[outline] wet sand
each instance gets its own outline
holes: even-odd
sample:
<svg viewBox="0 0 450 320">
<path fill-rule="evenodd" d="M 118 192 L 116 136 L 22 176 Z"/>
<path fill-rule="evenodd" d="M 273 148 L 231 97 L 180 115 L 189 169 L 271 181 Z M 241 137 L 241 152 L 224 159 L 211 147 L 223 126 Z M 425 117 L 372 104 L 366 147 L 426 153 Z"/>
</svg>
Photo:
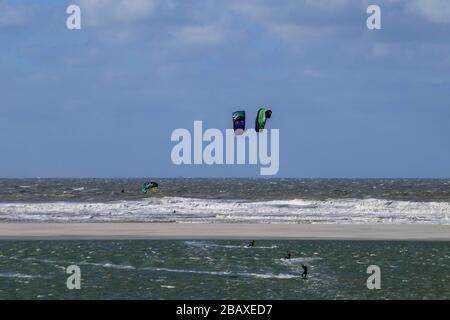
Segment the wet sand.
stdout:
<svg viewBox="0 0 450 320">
<path fill-rule="evenodd" d="M 308 224 L 218 224 L 142 223 L 0 223 L 0 240 L 60 240 L 64 239 L 71 240 L 81 239 L 86 240 L 115 239 L 119 240 L 127 239 L 240 239 L 307 240 L 431 240 L 450 241 L 450 225 L 413 225 L 409 224 L 397 225 L 379 224 L 353 225 L 319 224 L 312 225 Z"/>
</svg>

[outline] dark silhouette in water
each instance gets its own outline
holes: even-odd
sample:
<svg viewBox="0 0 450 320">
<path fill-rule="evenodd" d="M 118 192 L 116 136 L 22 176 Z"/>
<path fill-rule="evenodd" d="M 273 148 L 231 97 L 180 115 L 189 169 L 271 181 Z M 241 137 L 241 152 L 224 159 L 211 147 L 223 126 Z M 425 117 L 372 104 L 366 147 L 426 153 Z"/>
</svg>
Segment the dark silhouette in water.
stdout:
<svg viewBox="0 0 450 320">
<path fill-rule="evenodd" d="M 283 258 L 287 260 L 291 258 L 291 254 L 289 251 L 286 256 Z"/>
<path fill-rule="evenodd" d="M 253 240 L 246 246 L 249 247 L 254 247 L 255 245 L 255 241 Z"/>
<path fill-rule="evenodd" d="M 302 278 L 305 279 L 307 278 L 308 269 L 306 265 L 303 264 L 301 265 L 303 269 L 303 273 L 301 275 Z"/>
<path fill-rule="evenodd" d="M 124 193 L 126 191 L 123 189 L 122 188 L 121 193 Z"/>
</svg>

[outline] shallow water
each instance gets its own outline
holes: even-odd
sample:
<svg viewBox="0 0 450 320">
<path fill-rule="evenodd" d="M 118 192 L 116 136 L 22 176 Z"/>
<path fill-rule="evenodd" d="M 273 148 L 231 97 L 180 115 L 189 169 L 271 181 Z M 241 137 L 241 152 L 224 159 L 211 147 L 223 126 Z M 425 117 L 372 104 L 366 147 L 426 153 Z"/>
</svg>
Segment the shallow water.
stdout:
<svg viewBox="0 0 450 320">
<path fill-rule="evenodd" d="M 152 194 L 151 197 L 182 197 L 187 198 L 260 201 L 301 199 L 310 200 L 345 199 L 371 199 L 400 200 L 416 202 L 434 201 L 439 202 L 450 202 L 450 179 L 281 179 L 273 178 L 269 179 L 195 178 L 183 178 L 163 179 L 153 178 L 99 179 L 97 178 L 79 179 L 0 179 L 0 202 L 45 202 L 64 201 L 87 202 L 100 202 L 124 200 L 141 200 L 149 196 L 139 192 L 143 182 L 153 180 L 159 183 L 161 190 L 160 194 Z"/>
<path fill-rule="evenodd" d="M 256 241 L 256 248 L 246 248 L 245 243 L 240 241 L 1 241 L 0 246 L 0 299 L 259 299 L 450 299 L 450 242 L 334 241 Z M 65 268 L 74 264 L 81 268 L 81 290 L 67 290 Z M 366 286 L 367 277 L 366 270 L 369 265 L 378 265 L 381 269 L 381 290 L 369 290 Z M 302 263 L 309 267 L 308 279 L 301 279 Z M 292 260 L 282 260 L 288 250 L 292 253 Z"/>
</svg>

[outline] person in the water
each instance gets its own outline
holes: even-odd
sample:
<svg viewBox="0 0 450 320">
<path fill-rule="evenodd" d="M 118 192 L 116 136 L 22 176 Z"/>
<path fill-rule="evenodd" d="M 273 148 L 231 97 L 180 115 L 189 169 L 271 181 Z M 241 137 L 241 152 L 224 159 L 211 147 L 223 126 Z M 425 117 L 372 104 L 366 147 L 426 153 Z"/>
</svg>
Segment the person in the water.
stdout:
<svg viewBox="0 0 450 320">
<path fill-rule="evenodd" d="M 283 258 L 287 260 L 291 258 L 291 252 L 287 252 L 287 255 Z"/>
<path fill-rule="evenodd" d="M 308 269 L 306 265 L 302 264 L 301 267 L 302 265 L 303 273 L 301 275 L 302 278 L 305 279 L 307 278 Z"/>
<path fill-rule="evenodd" d="M 253 240 L 246 246 L 249 247 L 254 247 L 255 245 L 255 240 Z"/>
</svg>

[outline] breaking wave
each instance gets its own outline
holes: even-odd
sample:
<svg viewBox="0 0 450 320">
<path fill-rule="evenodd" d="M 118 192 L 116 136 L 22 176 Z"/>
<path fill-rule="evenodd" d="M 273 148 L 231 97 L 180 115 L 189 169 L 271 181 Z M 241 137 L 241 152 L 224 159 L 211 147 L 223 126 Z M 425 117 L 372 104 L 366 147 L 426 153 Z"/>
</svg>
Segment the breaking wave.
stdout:
<svg viewBox="0 0 450 320">
<path fill-rule="evenodd" d="M 197 222 L 205 223 L 228 222 L 263 223 L 334 223 L 343 224 L 376 223 L 406 224 L 411 223 L 436 224 L 449 224 L 450 202 L 428 202 L 394 201 L 375 199 L 350 199 L 304 200 L 300 199 L 269 201 L 252 201 L 205 199 L 174 197 L 163 197 L 161 198 L 149 198 L 137 201 L 98 202 L 97 203 L 75 202 L 21 203 L 0 203 L 0 221 L 55 222 L 178 222 L 188 223 Z"/>
</svg>

